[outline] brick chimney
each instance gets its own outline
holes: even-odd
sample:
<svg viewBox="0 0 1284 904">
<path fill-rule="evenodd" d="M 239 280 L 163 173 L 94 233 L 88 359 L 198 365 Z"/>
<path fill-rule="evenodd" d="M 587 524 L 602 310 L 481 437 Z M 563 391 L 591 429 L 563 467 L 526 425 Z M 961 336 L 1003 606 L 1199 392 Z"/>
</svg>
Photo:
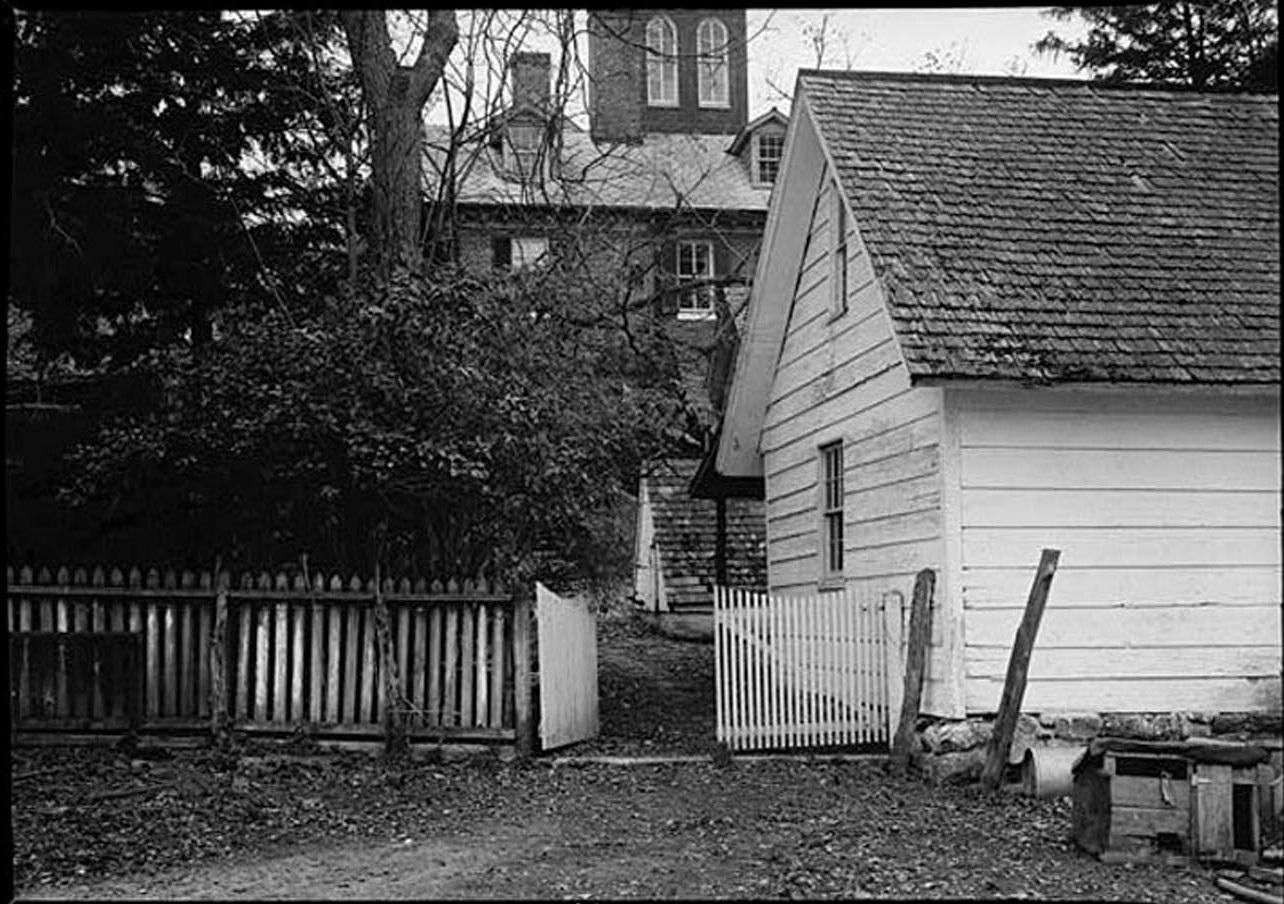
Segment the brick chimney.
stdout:
<svg viewBox="0 0 1284 904">
<path fill-rule="evenodd" d="M 642 87 L 645 76 L 642 46 L 644 23 L 630 10 L 602 10 L 589 10 L 589 102 L 590 132 L 594 141 L 636 143 L 641 141 L 643 133 Z"/>
<path fill-rule="evenodd" d="M 514 107 L 531 106 L 541 111 L 547 111 L 549 107 L 551 58 L 548 53 L 518 52 L 511 57 L 510 65 L 512 76 L 513 100 Z"/>
</svg>

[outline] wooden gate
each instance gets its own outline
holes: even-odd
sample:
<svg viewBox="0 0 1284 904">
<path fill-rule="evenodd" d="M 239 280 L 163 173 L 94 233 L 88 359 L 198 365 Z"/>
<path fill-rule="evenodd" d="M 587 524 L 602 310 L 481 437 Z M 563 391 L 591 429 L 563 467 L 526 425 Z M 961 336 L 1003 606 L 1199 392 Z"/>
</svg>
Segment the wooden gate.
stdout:
<svg viewBox="0 0 1284 904">
<path fill-rule="evenodd" d="M 542 749 L 549 750 L 596 736 L 599 725 L 596 628 L 595 616 L 589 604 L 579 599 L 562 599 L 541 584 L 536 585 L 536 613 L 538 644 L 540 710 L 540 736 Z"/>
<path fill-rule="evenodd" d="M 899 673 L 901 598 L 900 593 L 872 594 L 847 589 L 806 597 L 777 597 L 720 587 L 715 590 L 715 667 L 717 739 L 734 750 L 773 748 L 832 747 L 889 743 L 899 705 L 899 682 L 888 678 Z"/>
</svg>

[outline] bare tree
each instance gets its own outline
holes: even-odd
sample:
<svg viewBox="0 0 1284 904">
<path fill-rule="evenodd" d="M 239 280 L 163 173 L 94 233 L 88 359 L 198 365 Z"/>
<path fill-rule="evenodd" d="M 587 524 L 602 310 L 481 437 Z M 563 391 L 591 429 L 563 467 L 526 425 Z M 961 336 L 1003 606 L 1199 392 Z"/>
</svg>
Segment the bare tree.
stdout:
<svg viewBox="0 0 1284 904">
<path fill-rule="evenodd" d="M 421 122 L 424 107 L 440 79 L 460 34 L 454 10 L 437 9 L 426 12 L 417 56 L 412 64 L 403 66 L 393 51 L 386 10 L 347 10 L 341 14 L 352 60 L 361 82 L 369 124 L 373 187 L 372 234 L 376 273 L 384 278 L 400 267 L 419 273 L 423 262 L 423 246 L 420 240 L 422 135 Z"/>
</svg>

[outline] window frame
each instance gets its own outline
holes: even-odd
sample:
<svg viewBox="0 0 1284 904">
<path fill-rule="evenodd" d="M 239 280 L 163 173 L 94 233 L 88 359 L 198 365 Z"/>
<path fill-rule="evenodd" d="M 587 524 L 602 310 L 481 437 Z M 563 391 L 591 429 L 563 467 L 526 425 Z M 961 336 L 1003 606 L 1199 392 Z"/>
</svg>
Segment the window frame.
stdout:
<svg viewBox="0 0 1284 904">
<path fill-rule="evenodd" d="M 684 320 L 707 320 L 716 318 L 716 313 L 711 286 L 686 290 L 682 289 L 682 283 L 697 280 L 711 280 L 716 278 L 716 259 L 713 241 L 706 239 L 682 239 L 675 242 L 674 276 L 677 284 L 677 318 Z M 701 247 L 705 249 L 708 273 L 683 272 L 683 249 Z"/>
<path fill-rule="evenodd" d="M 680 105 L 680 92 L 678 67 L 679 49 L 677 28 L 669 16 L 657 15 L 648 21 L 645 32 L 646 58 L 646 83 L 647 105 L 655 107 L 676 107 Z M 671 96 L 664 90 L 669 81 L 672 87 Z"/>
<path fill-rule="evenodd" d="M 844 443 L 842 437 L 818 446 L 818 466 L 817 477 L 818 493 L 820 580 L 822 584 L 838 582 L 844 577 L 845 501 L 844 472 Z"/>
<path fill-rule="evenodd" d="M 848 238 L 850 231 L 846 205 L 836 176 L 831 182 L 831 194 L 832 198 L 830 216 L 831 248 L 831 319 L 836 319 L 846 312 L 848 304 L 849 274 L 848 269 Z"/>
<path fill-rule="evenodd" d="M 697 71 L 697 101 L 700 108 L 730 108 L 729 32 L 724 22 L 716 17 L 709 17 L 701 20 L 697 27 L 696 49 Z M 710 96 L 706 100 L 706 88 L 711 89 L 721 87 L 720 97 L 714 95 L 712 90 L 707 91 Z M 706 42 L 706 27 L 711 31 Z"/>
<path fill-rule="evenodd" d="M 514 235 L 509 237 L 509 255 L 510 259 L 509 270 L 515 272 L 533 269 L 543 265 L 548 259 L 550 246 L 549 237 L 545 235 Z M 528 245 L 536 242 L 542 246 L 542 250 L 533 258 L 527 258 L 526 249 Z"/>
<path fill-rule="evenodd" d="M 752 143 L 752 156 L 753 180 L 756 185 L 764 186 L 773 185 L 779 177 L 783 160 L 785 133 L 772 130 L 760 132 L 754 136 Z M 761 173 L 762 153 L 762 143 L 764 139 L 772 139 L 779 142 L 779 151 L 773 162 L 776 168 L 774 177 L 769 180 L 764 180 Z"/>
</svg>

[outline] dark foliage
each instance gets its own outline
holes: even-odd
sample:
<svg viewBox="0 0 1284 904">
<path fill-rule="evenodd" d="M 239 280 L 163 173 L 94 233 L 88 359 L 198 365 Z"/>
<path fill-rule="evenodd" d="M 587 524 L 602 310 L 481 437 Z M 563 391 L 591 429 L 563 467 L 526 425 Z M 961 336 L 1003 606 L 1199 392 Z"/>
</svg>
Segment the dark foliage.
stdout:
<svg viewBox="0 0 1284 904">
<path fill-rule="evenodd" d="M 1274 92 L 1278 90 L 1278 39 L 1277 4 L 1268 0 L 1223 1 L 1198 3 L 1182 1 L 1129 6 L 1070 6 L 1051 8 L 1046 14 L 1064 22 L 1078 16 L 1091 27 L 1084 40 L 1070 41 L 1051 31 L 1034 46 L 1042 54 L 1068 54 L 1077 67 L 1105 81 L 1140 81 L 1185 85 L 1202 89 L 1225 89 Z"/>
</svg>

